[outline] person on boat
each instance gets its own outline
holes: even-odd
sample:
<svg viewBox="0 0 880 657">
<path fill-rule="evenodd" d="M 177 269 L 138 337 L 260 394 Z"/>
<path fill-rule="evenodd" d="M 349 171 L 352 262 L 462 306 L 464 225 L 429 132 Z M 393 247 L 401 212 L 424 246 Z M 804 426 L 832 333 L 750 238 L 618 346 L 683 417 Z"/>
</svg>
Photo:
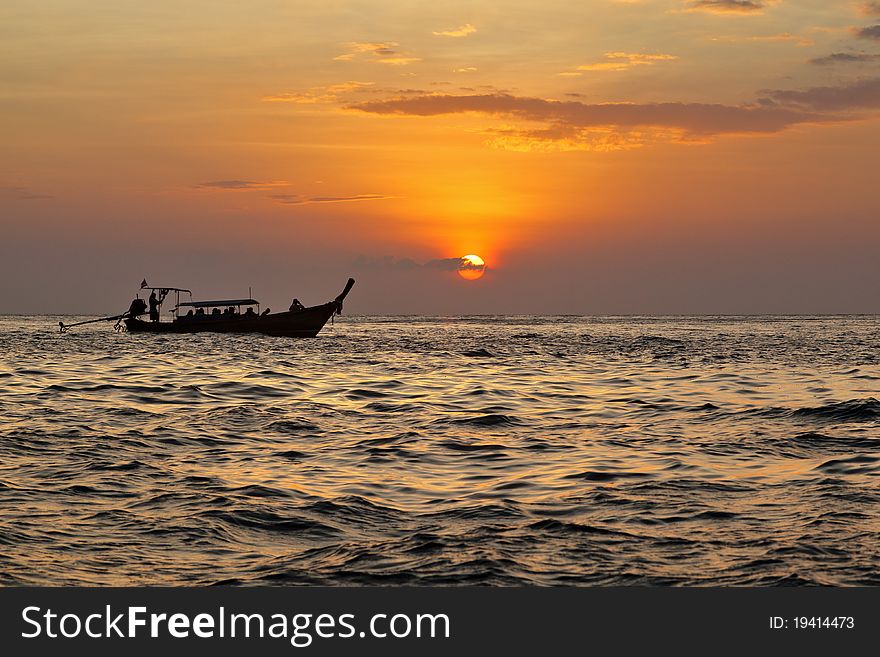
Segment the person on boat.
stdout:
<svg viewBox="0 0 880 657">
<path fill-rule="evenodd" d="M 269 314 L 271 311 L 271 309 L 267 307 L 262 313 L 261 316 L 265 316 Z"/>
<path fill-rule="evenodd" d="M 210 313 L 214 316 L 218 316 L 221 315 L 221 312 L 219 308 L 213 308 L 212 313 Z"/>
<path fill-rule="evenodd" d="M 296 298 L 294 298 L 289 308 L 290 312 L 302 310 L 306 307 Z"/>
<path fill-rule="evenodd" d="M 256 316 L 256 314 L 253 309 L 252 307 L 248 307 L 245 313 L 244 314 L 245 316 L 252 317 Z"/>
<path fill-rule="evenodd" d="M 154 289 L 149 298 L 149 310 L 150 320 L 153 322 L 159 322 L 159 303 Z"/>
<path fill-rule="evenodd" d="M 130 318 L 135 318 L 145 313 L 147 309 L 147 305 L 146 302 L 138 297 L 137 297 L 131 302 L 128 314 Z"/>
<path fill-rule="evenodd" d="M 201 307 L 197 309 L 195 314 L 200 317 L 205 315 L 205 313 L 204 308 L 201 308 Z"/>
</svg>

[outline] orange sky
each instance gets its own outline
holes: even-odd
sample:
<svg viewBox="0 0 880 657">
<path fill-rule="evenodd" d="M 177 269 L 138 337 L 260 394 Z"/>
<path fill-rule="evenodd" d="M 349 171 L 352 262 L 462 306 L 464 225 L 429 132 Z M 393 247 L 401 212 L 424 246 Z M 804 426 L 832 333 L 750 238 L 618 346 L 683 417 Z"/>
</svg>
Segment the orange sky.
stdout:
<svg viewBox="0 0 880 657">
<path fill-rule="evenodd" d="M 359 279 L 347 308 L 366 313 L 540 312 L 549 313 L 875 312 L 880 234 L 876 165 L 880 140 L 880 3 L 831 0 L 630 0 L 418 3 L 395 1 L 262 2 L 44 2 L 6 1 L 0 9 L 0 222 L 0 312 L 104 312 L 124 307 L 141 278 L 192 287 L 199 296 L 253 293 L 269 305 L 286 305 L 292 295 L 316 304 L 334 296 L 349 274 Z M 455 275 L 456 257 L 479 253 L 490 267 L 483 279 L 467 282 Z"/>
</svg>

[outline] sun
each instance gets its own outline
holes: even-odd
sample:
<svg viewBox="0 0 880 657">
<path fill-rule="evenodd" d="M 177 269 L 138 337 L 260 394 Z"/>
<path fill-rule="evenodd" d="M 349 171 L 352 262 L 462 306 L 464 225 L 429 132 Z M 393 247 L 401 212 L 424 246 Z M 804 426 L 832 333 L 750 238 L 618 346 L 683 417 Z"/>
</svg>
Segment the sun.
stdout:
<svg viewBox="0 0 880 657">
<path fill-rule="evenodd" d="M 461 256 L 458 272 L 459 275 L 466 280 L 476 280 L 480 278 L 484 275 L 486 267 L 484 260 L 479 256 L 472 254 Z"/>
</svg>

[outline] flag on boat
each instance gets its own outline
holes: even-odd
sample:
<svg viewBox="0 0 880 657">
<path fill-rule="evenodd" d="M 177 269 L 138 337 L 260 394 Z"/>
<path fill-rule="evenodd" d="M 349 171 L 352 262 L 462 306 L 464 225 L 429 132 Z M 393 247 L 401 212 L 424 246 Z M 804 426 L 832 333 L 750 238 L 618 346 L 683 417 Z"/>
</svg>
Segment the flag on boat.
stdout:
<svg viewBox="0 0 880 657">
<path fill-rule="evenodd" d="M 140 286 L 141 289 L 145 288 L 149 285 L 144 277 Z"/>
</svg>

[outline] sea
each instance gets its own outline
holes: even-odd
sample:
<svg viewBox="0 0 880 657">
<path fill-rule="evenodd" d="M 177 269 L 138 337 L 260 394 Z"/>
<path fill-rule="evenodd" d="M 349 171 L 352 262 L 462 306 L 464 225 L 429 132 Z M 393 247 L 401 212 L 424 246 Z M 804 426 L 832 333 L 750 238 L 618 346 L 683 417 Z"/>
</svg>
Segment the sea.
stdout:
<svg viewBox="0 0 880 657">
<path fill-rule="evenodd" d="M 160 335 L 117 333 L 105 322 L 59 333 L 55 316 L 0 316 L 0 585 L 303 585 L 676 586 L 879 585 L 880 569 L 880 316 L 618 317 L 541 316 L 385 317 L 344 315 L 311 340 L 245 335 Z"/>
</svg>

